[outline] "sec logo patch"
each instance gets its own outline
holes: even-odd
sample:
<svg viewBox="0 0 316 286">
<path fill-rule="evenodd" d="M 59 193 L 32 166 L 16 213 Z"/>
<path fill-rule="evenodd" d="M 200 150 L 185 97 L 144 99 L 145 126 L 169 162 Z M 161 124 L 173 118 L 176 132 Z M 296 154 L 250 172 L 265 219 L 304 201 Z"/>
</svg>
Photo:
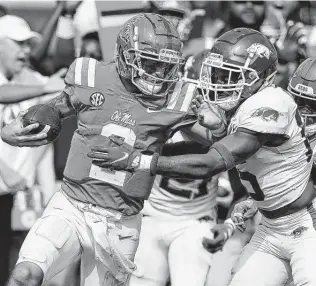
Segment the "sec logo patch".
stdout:
<svg viewBox="0 0 316 286">
<path fill-rule="evenodd" d="M 105 98 L 103 94 L 99 92 L 97 92 L 93 93 L 90 97 L 90 101 L 93 106 L 97 107 L 103 105 L 104 101 L 105 103 Z"/>
</svg>

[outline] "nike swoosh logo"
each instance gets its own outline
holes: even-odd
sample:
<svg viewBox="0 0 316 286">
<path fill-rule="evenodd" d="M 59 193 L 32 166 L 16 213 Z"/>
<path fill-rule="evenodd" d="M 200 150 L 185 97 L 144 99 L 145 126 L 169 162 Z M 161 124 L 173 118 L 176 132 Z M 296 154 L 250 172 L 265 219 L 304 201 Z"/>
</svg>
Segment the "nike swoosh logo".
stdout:
<svg viewBox="0 0 316 286">
<path fill-rule="evenodd" d="M 126 152 L 122 152 L 125 154 L 120 158 L 111 162 L 111 164 L 119 162 L 124 160 L 130 155 Z"/>
<path fill-rule="evenodd" d="M 147 111 L 146 109 L 147 113 L 157 113 L 163 111 L 161 110 L 152 110 L 148 108 L 147 107 Z"/>
</svg>

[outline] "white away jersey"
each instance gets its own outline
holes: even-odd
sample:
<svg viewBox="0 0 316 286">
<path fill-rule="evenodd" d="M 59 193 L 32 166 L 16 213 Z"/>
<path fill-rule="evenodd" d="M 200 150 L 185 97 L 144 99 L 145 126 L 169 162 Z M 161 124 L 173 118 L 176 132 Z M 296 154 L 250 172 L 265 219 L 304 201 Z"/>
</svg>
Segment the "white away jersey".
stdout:
<svg viewBox="0 0 316 286">
<path fill-rule="evenodd" d="M 286 136 L 288 140 L 280 146 L 275 147 L 271 144 L 267 143 L 263 146 L 251 157 L 243 163 L 237 166 L 242 182 L 247 189 L 249 193 L 255 200 L 259 208 L 266 210 L 276 210 L 296 200 L 303 192 L 308 182 L 312 165 L 312 151 L 308 142 L 305 137 L 304 126 L 296 104 L 291 96 L 286 92 L 280 88 L 272 87 L 268 87 L 249 98 L 241 105 L 232 119 L 229 128 L 229 133 L 234 133 L 239 128 L 245 128 L 256 132 L 263 133 L 278 134 Z"/>
<path fill-rule="evenodd" d="M 219 175 L 214 176 L 211 180 L 199 180 L 177 179 L 169 178 L 157 175 L 150 195 L 147 202 L 146 200 L 142 212 L 143 214 L 158 217 L 163 219 L 164 217 L 170 219 L 170 215 L 174 219 L 197 219 L 205 216 L 209 216 L 216 219 L 216 208 L 215 210 Z M 172 143 L 189 140 L 185 135 L 178 131 L 174 135 L 168 142 Z M 191 192 L 192 198 L 188 198 L 174 194 L 172 191 L 180 192 Z M 207 194 L 194 198 L 192 197 L 200 192 Z"/>
</svg>

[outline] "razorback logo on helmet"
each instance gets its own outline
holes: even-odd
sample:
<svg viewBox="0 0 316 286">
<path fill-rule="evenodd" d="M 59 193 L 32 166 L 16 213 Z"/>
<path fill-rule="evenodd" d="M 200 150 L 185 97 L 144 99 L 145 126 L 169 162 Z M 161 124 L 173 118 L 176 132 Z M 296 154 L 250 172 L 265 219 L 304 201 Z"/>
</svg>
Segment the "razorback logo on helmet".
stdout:
<svg viewBox="0 0 316 286">
<path fill-rule="evenodd" d="M 121 39 L 127 43 L 130 39 L 131 29 L 134 24 L 140 19 L 146 16 L 143 14 L 139 14 L 128 21 L 126 25 L 125 25 L 123 30 L 119 33 Z"/>
<path fill-rule="evenodd" d="M 271 52 L 268 47 L 265 46 L 259 43 L 253 43 L 248 49 L 247 47 L 247 52 L 248 52 L 251 58 L 257 56 L 261 58 L 265 57 L 265 58 L 269 59 L 270 57 Z"/>
<path fill-rule="evenodd" d="M 93 106 L 98 107 L 102 105 L 104 103 L 105 99 L 104 95 L 103 94 L 99 92 L 97 92 L 93 93 L 90 97 L 90 101 Z"/>
<path fill-rule="evenodd" d="M 251 115 L 251 117 L 260 117 L 262 120 L 267 121 L 273 121 L 277 122 L 280 116 L 282 116 L 282 114 L 275 110 L 269 107 L 262 107 L 254 111 Z"/>
</svg>

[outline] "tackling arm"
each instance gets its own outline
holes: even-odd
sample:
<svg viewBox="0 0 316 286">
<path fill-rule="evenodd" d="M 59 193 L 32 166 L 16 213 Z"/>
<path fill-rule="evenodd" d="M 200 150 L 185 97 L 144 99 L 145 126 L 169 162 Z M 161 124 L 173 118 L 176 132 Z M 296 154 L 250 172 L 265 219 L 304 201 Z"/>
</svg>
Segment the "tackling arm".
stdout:
<svg viewBox="0 0 316 286">
<path fill-rule="evenodd" d="M 227 170 L 244 161 L 256 153 L 263 144 L 268 141 L 268 137 L 263 134 L 258 134 L 242 129 L 233 134 L 227 136 L 212 146 L 207 154 L 191 154 L 179 156 L 174 156 L 168 157 L 160 156 L 158 159 L 157 165 L 150 168 L 153 173 L 164 175 L 168 177 L 182 177 L 196 179 L 209 178 L 219 173 Z"/>
</svg>

